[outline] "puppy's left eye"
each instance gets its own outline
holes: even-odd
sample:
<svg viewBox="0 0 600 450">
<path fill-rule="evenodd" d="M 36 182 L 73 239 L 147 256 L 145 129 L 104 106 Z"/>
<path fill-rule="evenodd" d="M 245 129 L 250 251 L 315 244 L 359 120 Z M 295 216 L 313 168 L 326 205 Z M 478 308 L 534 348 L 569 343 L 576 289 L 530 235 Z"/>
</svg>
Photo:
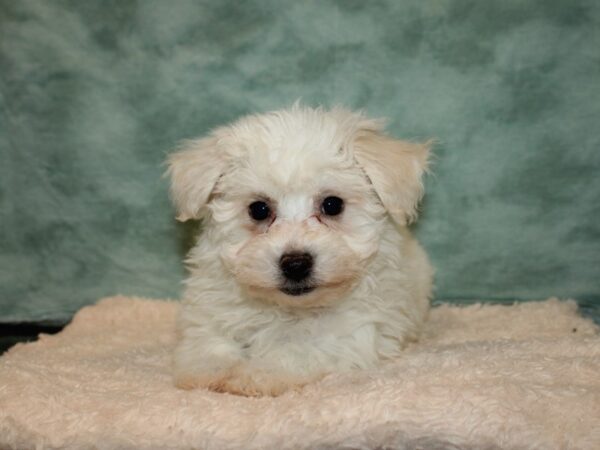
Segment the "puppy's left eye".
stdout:
<svg viewBox="0 0 600 450">
<path fill-rule="evenodd" d="M 343 210 L 344 206 L 344 202 L 341 198 L 334 196 L 329 196 L 323 200 L 321 207 L 322 212 L 327 215 L 331 216 L 335 216 L 340 214 Z"/>
</svg>

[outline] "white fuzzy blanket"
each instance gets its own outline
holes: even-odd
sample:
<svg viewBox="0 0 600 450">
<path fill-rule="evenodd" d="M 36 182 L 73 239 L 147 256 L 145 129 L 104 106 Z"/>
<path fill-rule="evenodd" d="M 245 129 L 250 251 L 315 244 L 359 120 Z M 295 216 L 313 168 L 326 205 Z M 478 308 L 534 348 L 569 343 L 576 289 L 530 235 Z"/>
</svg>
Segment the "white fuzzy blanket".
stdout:
<svg viewBox="0 0 600 450">
<path fill-rule="evenodd" d="M 474 448 L 600 449 L 600 336 L 594 323 L 578 316 L 575 303 L 552 300 L 504 306 L 443 306 L 433 309 L 423 340 L 407 350 L 403 358 L 389 363 L 378 370 L 331 375 L 297 393 L 288 393 L 281 397 L 252 399 L 202 391 L 180 391 L 171 386 L 170 352 L 174 342 L 175 303 L 114 296 L 79 312 L 66 330 L 55 336 L 42 336 L 38 342 L 18 345 L 0 359 L 0 448 L 92 448 L 321 449 L 360 448 L 429 449 Z"/>
</svg>

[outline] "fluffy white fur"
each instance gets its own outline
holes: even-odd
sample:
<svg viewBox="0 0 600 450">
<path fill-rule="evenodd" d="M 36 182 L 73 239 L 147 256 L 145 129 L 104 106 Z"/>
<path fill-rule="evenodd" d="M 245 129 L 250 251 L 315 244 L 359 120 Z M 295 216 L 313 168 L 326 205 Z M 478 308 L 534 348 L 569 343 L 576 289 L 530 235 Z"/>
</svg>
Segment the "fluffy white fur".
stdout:
<svg viewBox="0 0 600 450">
<path fill-rule="evenodd" d="M 415 216 L 417 204 L 423 193 L 422 176 L 427 164 L 429 146 L 396 140 L 384 134 L 382 123 L 343 109 L 312 109 L 296 105 L 290 109 L 246 117 L 216 130 L 206 138 L 190 141 L 168 159 L 173 195 L 180 220 L 203 219 L 204 230 L 187 261 L 191 270 L 179 319 L 179 340 L 174 357 L 176 385 L 183 388 L 204 388 L 244 395 L 277 395 L 323 377 L 327 373 L 375 367 L 383 360 L 398 356 L 406 342 L 417 338 L 428 310 L 433 274 L 424 252 L 405 227 Z M 314 290 L 299 296 L 284 293 L 279 259 L 287 252 L 308 252 L 315 258 L 310 284 Z M 253 201 L 266 201 L 274 213 L 267 221 L 252 220 L 247 210 Z M 344 199 L 343 213 L 332 217 L 322 213 L 321 202 L 330 195 Z"/>
</svg>

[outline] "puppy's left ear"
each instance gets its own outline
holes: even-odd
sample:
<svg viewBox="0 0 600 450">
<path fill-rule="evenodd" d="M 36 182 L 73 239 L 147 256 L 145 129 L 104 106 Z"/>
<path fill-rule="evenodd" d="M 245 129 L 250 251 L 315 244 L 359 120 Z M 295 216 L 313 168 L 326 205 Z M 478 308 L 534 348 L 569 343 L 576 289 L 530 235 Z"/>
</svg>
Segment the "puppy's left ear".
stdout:
<svg viewBox="0 0 600 450">
<path fill-rule="evenodd" d="M 167 174 L 171 179 L 171 197 L 177 209 L 177 220 L 182 221 L 201 218 L 204 207 L 208 202 L 210 196 L 225 168 L 227 163 L 224 153 L 218 147 L 218 139 L 215 135 L 204 138 L 185 142 L 179 151 L 170 155 L 167 161 L 168 166 Z"/>
<path fill-rule="evenodd" d="M 354 156 L 356 160 L 366 173 L 385 208 L 395 221 L 401 225 L 406 225 L 415 220 L 417 215 L 417 206 L 423 195 L 424 190 L 422 178 L 428 167 L 428 163 L 432 141 L 420 144 L 394 139 L 377 130 L 369 129 L 358 135 L 354 144 Z"/>
</svg>

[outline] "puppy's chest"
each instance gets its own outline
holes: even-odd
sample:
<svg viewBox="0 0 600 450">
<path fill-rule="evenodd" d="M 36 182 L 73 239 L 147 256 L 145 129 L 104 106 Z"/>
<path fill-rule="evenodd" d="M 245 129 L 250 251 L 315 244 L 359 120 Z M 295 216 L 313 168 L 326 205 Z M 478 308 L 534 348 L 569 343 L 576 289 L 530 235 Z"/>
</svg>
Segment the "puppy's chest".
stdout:
<svg viewBox="0 0 600 450">
<path fill-rule="evenodd" d="M 266 324 L 250 326 L 243 326 L 233 331 L 234 340 L 239 343 L 244 351 L 248 356 L 266 351 L 275 347 L 296 347 L 300 346 L 317 347 L 333 343 L 363 332 L 366 324 L 358 323 L 354 320 L 347 320 L 343 317 L 326 317 L 319 317 L 300 318 L 284 320 L 274 320 Z"/>
</svg>

